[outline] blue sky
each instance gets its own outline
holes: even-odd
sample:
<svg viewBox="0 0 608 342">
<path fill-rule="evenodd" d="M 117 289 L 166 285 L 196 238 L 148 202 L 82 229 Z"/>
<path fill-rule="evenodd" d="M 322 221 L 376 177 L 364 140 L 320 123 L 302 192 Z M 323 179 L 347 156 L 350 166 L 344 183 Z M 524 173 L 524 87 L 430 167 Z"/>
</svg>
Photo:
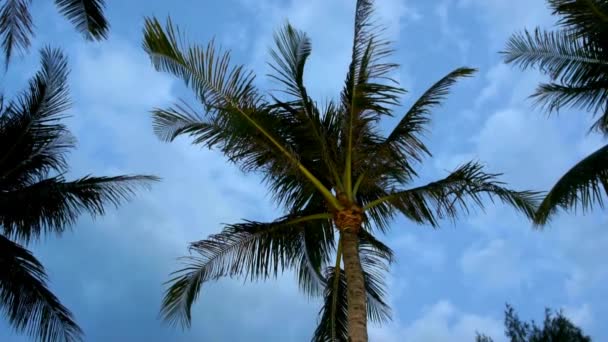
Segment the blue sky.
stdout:
<svg viewBox="0 0 608 342">
<path fill-rule="evenodd" d="M 72 65 L 71 84 L 74 103 L 69 124 L 79 140 L 79 148 L 71 156 L 73 177 L 89 174 L 150 173 L 164 178 L 151 191 L 141 193 L 136 200 L 95 220 L 85 217 L 63 238 L 50 237 L 32 249 L 48 268 L 53 290 L 74 313 L 87 335 L 86 341 L 306 341 L 311 336 L 321 303 L 299 293 L 292 273 L 275 280 L 251 284 L 228 279 L 206 286 L 193 312 L 193 328 L 185 332 L 162 325 L 157 316 L 164 282 L 177 266 L 174 258 L 185 255 L 187 243 L 218 231 L 222 224 L 244 218 L 266 220 L 282 215 L 272 202 L 258 176 L 242 174 L 217 153 L 191 145 L 184 139 L 166 145 L 153 136 L 149 110 L 189 95 L 177 80 L 154 71 L 141 48 L 141 29 L 144 15 L 170 16 L 187 31 L 192 40 L 204 43 L 213 37 L 234 52 L 235 60 L 255 68 L 261 88 L 273 87 L 264 77 L 266 54 L 272 40 L 272 32 L 287 20 L 310 34 L 314 50 L 307 70 L 306 83 L 317 100 L 338 96 L 350 54 L 354 0 L 280 1 L 276 0 L 176 1 L 149 0 L 110 2 L 107 9 L 112 28 L 110 40 L 97 44 L 83 42 L 64 19 L 56 14 L 52 2 L 35 1 L 36 48 L 48 44 L 64 48 Z M 587 215 L 560 215 L 543 231 L 533 231 L 530 224 L 508 207 L 489 205 L 485 212 L 474 212 L 454 224 L 446 221 L 438 231 L 398 219 L 383 240 L 398 253 L 389 276 L 389 294 L 395 317 L 392 323 L 371 329 L 371 341 L 472 341 L 476 330 L 488 333 L 501 342 L 504 303 L 512 303 L 524 318 L 541 320 L 545 306 L 561 309 L 597 341 L 608 340 L 608 329 L 601 322 L 608 314 L 606 283 L 608 279 L 606 213 L 599 210 Z M 430 85 L 457 66 L 479 67 L 477 77 L 460 82 L 444 106 L 435 111 L 428 141 L 434 155 L 421 166 L 422 182 L 436 179 L 463 161 L 475 158 L 487 164 L 490 171 L 506 173 L 503 178 L 516 188 L 547 189 L 571 164 L 602 144 L 600 137 L 585 135 L 591 116 L 568 110 L 549 120 L 526 99 L 541 77 L 533 72 L 524 73 L 503 64 L 498 54 L 510 33 L 523 28 L 554 23 L 542 0 L 378 0 L 378 14 L 389 27 L 388 36 L 397 43 L 393 60 L 403 65 L 396 76 L 409 91 L 397 116 Z M 1 83 L 7 94 L 22 88 L 37 68 L 38 55 L 34 53 L 15 61 Z M 0 341 L 26 341 L 11 333 L 0 320 Z M 383 127 L 390 128 L 394 121 L 385 121 Z"/>
</svg>

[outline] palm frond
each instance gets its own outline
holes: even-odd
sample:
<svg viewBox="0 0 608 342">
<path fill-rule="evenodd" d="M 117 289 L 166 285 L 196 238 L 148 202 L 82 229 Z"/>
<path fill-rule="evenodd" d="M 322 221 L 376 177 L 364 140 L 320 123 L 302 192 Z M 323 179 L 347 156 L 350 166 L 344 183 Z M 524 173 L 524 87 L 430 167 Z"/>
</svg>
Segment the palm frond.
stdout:
<svg viewBox="0 0 608 342">
<path fill-rule="evenodd" d="M 227 276 L 233 277 L 237 276 L 252 279 L 265 279 L 273 277 L 287 269 L 299 267 L 303 251 L 301 239 L 302 223 L 309 220 L 324 219 L 318 215 L 306 216 L 289 215 L 273 222 L 267 223 L 248 221 L 244 223 L 226 226 L 221 233 L 213 235 L 206 239 L 191 244 L 191 250 L 197 252 L 198 256 L 185 257 L 185 267 L 173 273 L 173 277 L 166 283 L 170 285 L 165 294 L 161 309 L 162 318 L 171 324 L 179 324 L 183 327 L 189 327 L 191 320 L 191 307 L 198 295 L 204 282 L 215 280 Z"/>
<path fill-rule="evenodd" d="M 421 136 L 426 132 L 426 127 L 430 121 L 431 109 L 442 104 L 449 93 L 450 89 L 460 78 L 471 77 L 476 71 L 476 69 L 462 67 L 454 70 L 441 79 L 432 86 L 415 102 L 402 119 L 391 132 L 383 143 L 383 145 L 388 145 L 395 144 L 399 150 L 411 160 L 421 161 L 423 155 L 430 155 L 429 151 L 421 140 Z"/>
<path fill-rule="evenodd" d="M 535 104 L 542 106 L 550 112 L 559 110 L 560 108 L 569 107 L 583 108 L 591 112 L 597 112 L 605 109 L 608 98 L 608 82 L 601 81 L 587 84 L 583 86 L 572 86 L 555 83 L 541 83 L 531 97 L 535 99 Z M 605 118 L 600 120 L 607 120 Z"/>
<path fill-rule="evenodd" d="M 198 98 L 205 106 L 210 119 L 225 129 L 224 135 L 233 141 L 240 141 L 243 150 L 237 150 L 231 158 L 237 156 L 244 159 L 244 164 L 256 165 L 258 156 L 262 152 L 266 157 L 273 154 L 274 158 L 266 160 L 275 166 L 265 163 L 261 164 L 268 171 L 280 164 L 280 171 L 290 168 L 309 181 L 320 192 L 330 204 L 337 208 L 342 207 L 329 190 L 323 184 L 301 161 L 279 129 L 285 125 L 276 125 L 281 118 L 272 113 L 253 83 L 254 75 L 240 66 L 230 67 L 230 53 L 216 49 L 212 40 L 206 48 L 196 45 L 183 49 L 185 39 L 169 19 L 165 28 L 155 19 L 146 18 L 144 32 L 144 47 L 157 70 L 169 72 L 180 78 L 193 89 Z M 271 163 L 281 157 L 281 163 Z M 234 133 L 249 133 L 243 136 Z M 269 120 L 274 125 L 269 125 Z"/>
<path fill-rule="evenodd" d="M 382 38 L 383 28 L 373 21 L 373 0 L 358 0 L 356 6 L 352 57 L 341 98 L 342 107 L 344 114 L 342 134 L 344 138 L 342 142 L 342 149 L 345 155 L 344 166 L 344 180 L 347 196 L 352 199 L 353 179 L 353 169 L 358 165 L 367 161 L 358 156 L 365 153 L 366 147 L 363 141 L 368 140 L 373 140 L 376 134 L 371 124 L 375 122 L 383 115 L 391 115 L 390 107 L 399 104 L 399 96 L 404 92 L 390 76 L 390 75 L 399 65 L 383 61 L 393 52 L 389 42 Z"/>
<path fill-rule="evenodd" d="M 46 283 L 47 277 L 43 267 L 40 263 L 31 253 L 21 246 L 0 235 L 0 310 L 6 317 L 11 326 L 19 333 L 26 333 L 34 339 L 45 342 L 64 341 L 68 342 L 75 341 L 82 341 L 83 333 L 73 318 L 71 312 L 61 304 L 48 288 Z"/>
<path fill-rule="evenodd" d="M 93 215 L 103 215 L 108 204 L 117 206 L 124 200 L 130 199 L 134 195 L 136 187 L 147 186 L 149 182 L 158 180 L 158 178 L 151 176 L 86 177 L 67 182 L 60 176 L 48 178 L 36 183 L 22 188 L 0 192 L 0 225 L 7 237 L 17 239 L 26 243 L 33 239 L 38 239 L 42 233 L 56 233 L 60 234 L 70 227 L 83 212 Z"/>
<path fill-rule="evenodd" d="M 389 177 L 397 184 L 403 184 L 408 182 L 417 174 L 413 166 L 414 162 L 421 162 L 425 156 L 431 156 L 430 152 L 422 140 L 430 120 L 431 111 L 434 107 L 439 106 L 449 93 L 450 88 L 461 78 L 470 76 L 477 70 L 469 68 L 459 68 L 454 70 L 430 87 L 412 106 L 384 140 L 376 146 L 370 147 L 364 172 L 359 176 L 369 178 L 372 183 L 377 181 L 378 176 Z"/>
<path fill-rule="evenodd" d="M 109 27 L 109 25 L 103 13 L 105 5 L 105 0 L 55 0 L 55 1 L 60 13 L 70 20 L 77 30 L 83 34 L 86 39 L 91 40 L 102 40 L 107 38 Z"/>
<path fill-rule="evenodd" d="M 68 68 L 65 56 L 59 49 L 44 48 L 41 52 L 41 70 L 30 80 L 28 89 L 21 94 L 18 98 L 2 108 L 0 126 L 0 185 L 11 185 L 30 184 L 43 178 L 51 170 L 62 172 L 66 170 L 67 165 L 64 157 L 68 150 L 74 147 L 74 139 L 65 126 L 58 121 L 63 118 L 62 113 L 68 108 L 70 103 L 67 84 Z"/>
<path fill-rule="evenodd" d="M 534 220 L 536 224 L 541 225 L 546 224 L 559 208 L 576 210 L 580 208 L 584 211 L 590 210 L 595 202 L 599 207 L 603 207 L 603 197 L 608 191 L 608 146 L 604 146 L 582 160 L 562 176 L 544 198 L 539 207 Z"/>
<path fill-rule="evenodd" d="M 310 145 L 307 151 L 316 152 L 308 158 L 313 160 L 321 158 L 336 183 L 341 183 L 337 166 L 335 165 L 336 153 L 329 147 L 328 138 L 321 120 L 321 116 L 314 102 L 309 96 L 304 83 L 304 71 L 307 60 L 311 52 L 311 42 L 305 32 L 296 29 L 288 23 L 280 30 L 275 33 L 275 49 L 271 50 L 270 54 L 273 61 L 270 65 L 274 72 L 270 77 L 286 88 L 282 91 L 291 98 L 285 102 L 273 96 L 276 108 L 281 110 L 280 114 L 291 117 L 292 125 L 302 145 Z"/>
<path fill-rule="evenodd" d="M 605 44 L 604 36 L 608 31 L 608 4 L 602 0 L 548 0 L 549 5 L 552 10 L 553 14 L 561 17 L 557 24 L 570 33 L 575 38 L 583 38 L 594 44 L 601 45 Z"/>
<path fill-rule="evenodd" d="M 4 53 L 5 61 L 5 66 L 7 68 L 15 49 L 19 50 L 22 52 L 26 51 L 31 45 L 31 39 L 34 34 L 33 29 L 34 27 L 29 9 L 32 0 L 5 0 L 0 8 L 0 35 L 2 40 L 1 45 Z"/>
<path fill-rule="evenodd" d="M 599 48 L 585 43 L 583 39 L 574 39 L 567 31 L 544 31 L 536 28 L 533 35 L 527 31 L 513 35 L 508 41 L 506 49 L 503 53 L 506 63 L 514 63 L 524 69 L 531 67 L 537 67 L 544 73 L 548 74 L 552 79 L 568 85 L 582 87 L 590 83 L 601 82 L 607 83 L 606 75 L 608 70 L 608 61 Z"/>
<path fill-rule="evenodd" d="M 381 203 L 388 202 L 407 217 L 418 223 L 429 224 L 436 228 L 439 219 L 447 218 L 455 219 L 461 211 L 468 213 L 471 202 L 481 209 L 485 207 L 483 199 L 484 195 L 493 201 L 496 198 L 520 211 L 533 220 L 539 198 L 539 193 L 531 191 L 515 191 L 504 187 L 504 183 L 497 180 L 498 174 L 490 174 L 483 171 L 482 165 L 473 162 L 469 162 L 459 167 L 444 179 L 419 187 L 407 190 L 395 192 L 368 204 L 365 208 L 365 211 Z"/>
</svg>

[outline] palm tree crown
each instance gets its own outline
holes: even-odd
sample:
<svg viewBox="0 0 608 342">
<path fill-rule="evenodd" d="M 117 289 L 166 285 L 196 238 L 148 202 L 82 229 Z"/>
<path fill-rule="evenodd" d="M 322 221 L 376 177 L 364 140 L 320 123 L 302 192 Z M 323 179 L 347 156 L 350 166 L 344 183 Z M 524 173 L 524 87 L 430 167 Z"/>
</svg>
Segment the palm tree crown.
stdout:
<svg viewBox="0 0 608 342">
<path fill-rule="evenodd" d="M 2 0 L 0 3 L 0 45 L 4 53 L 6 66 L 16 50 L 26 51 L 31 46 L 31 40 L 34 35 L 34 26 L 30 12 L 31 0 Z M 54 0 L 57 8 L 61 14 L 71 21 L 77 30 L 82 33 L 86 40 L 101 40 L 106 38 L 108 34 L 109 25 L 103 13 L 105 2 L 104 0 Z"/>
<path fill-rule="evenodd" d="M 65 125 L 60 122 L 69 106 L 67 81 L 68 71 L 66 59 L 60 51 L 46 48 L 42 51 L 41 70 L 30 80 L 28 88 L 15 99 L 7 103 L 0 101 L 0 310 L 15 330 L 29 335 L 41 341 L 80 341 L 83 333 L 67 310 L 46 286 L 47 277 L 43 266 L 24 246 L 46 234 L 61 234 L 74 223 L 79 215 L 84 212 L 94 215 L 102 215 L 107 204 L 119 205 L 121 201 L 130 198 L 138 186 L 157 179 L 150 176 L 85 177 L 67 182 L 63 175 L 68 171 L 66 153 L 74 147 L 75 141 Z"/>
<path fill-rule="evenodd" d="M 295 270 L 302 290 L 311 296 L 324 296 L 320 322 L 313 339 L 317 341 L 350 339 L 354 342 L 367 340 L 367 318 L 380 322 L 390 319 L 390 311 L 384 300 L 383 272 L 392 260 L 392 251 L 372 234 L 387 231 L 392 218 L 400 213 L 415 222 L 436 227 L 443 218 L 455 218 L 472 204 L 482 207 L 484 194 L 504 201 L 531 217 L 535 209 L 536 192 L 509 190 L 491 174 L 485 173 L 480 164 L 473 162 L 462 165 L 445 178 L 419 187 L 406 187 L 417 177 L 416 164 L 431 154 L 421 139 L 430 120 L 430 109 L 440 104 L 457 79 L 473 75 L 474 69 L 458 68 L 437 82 L 418 99 L 388 135 L 381 135 L 378 124 L 383 117 L 390 116 L 404 91 L 390 76 L 398 65 L 384 61 L 393 52 L 373 20 L 373 0 L 358 0 L 356 6 L 352 58 L 339 100 L 320 105 L 309 96 L 304 83 L 305 64 L 311 52 L 311 43 L 307 35 L 288 24 L 275 34 L 275 47 L 271 54 L 272 78 L 284 86 L 283 92 L 264 94 L 254 85 L 255 75 L 244 67 L 231 65 L 230 55 L 211 42 L 205 46 L 187 44 L 185 37 L 170 21 L 164 26 L 155 18 L 147 19 L 144 30 L 144 47 L 156 68 L 181 78 L 192 90 L 202 104 L 200 110 L 182 102 L 168 108 L 153 110 L 155 132 L 161 139 L 170 141 L 181 135 L 190 135 L 195 143 L 217 149 L 244 171 L 261 173 L 276 201 L 286 211 L 284 216 L 272 222 L 247 221 L 226 226 L 222 232 L 191 244 L 190 249 L 197 254 L 185 259 L 186 266 L 173 275 L 162 305 L 162 316 L 170 322 L 190 326 L 192 305 L 205 282 L 225 276 L 242 276 L 252 279 L 275 277 L 284 270 Z"/>
<path fill-rule="evenodd" d="M 511 37 L 504 52 L 505 62 L 517 64 L 522 68 L 536 67 L 551 78 L 551 82 L 540 84 L 532 97 L 551 113 L 565 107 L 581 108 L 600 115 L 590 129 L 608 135 L 608 39 L 608 0 L 548 0 L 554 15 L 559 15 L 559 30 L 547 31 L 536 28 L 533 33 L 526 30 Z M 540 205 L 535 221 L 539 225 L 546 224 L 558 208 L 571 209 L 581 208 L 585 211 L 592 208 L 594 203 L 603 206 L 603 192 L 608 191 L 608 144 L 594 152 L 582 160 L 563 175 L 548 193 Z"/>
</svg>

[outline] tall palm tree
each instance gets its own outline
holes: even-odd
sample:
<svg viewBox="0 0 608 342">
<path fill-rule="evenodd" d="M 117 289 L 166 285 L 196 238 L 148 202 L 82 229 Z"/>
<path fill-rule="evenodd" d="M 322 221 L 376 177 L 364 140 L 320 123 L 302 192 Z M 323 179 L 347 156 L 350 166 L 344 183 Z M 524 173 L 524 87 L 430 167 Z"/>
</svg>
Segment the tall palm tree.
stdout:
<svg viewBox="0 0 608 342">
<path fill-rule="evenodd" d="M 107 205 L 118 205 L 133 195 L 136 187 L 157 179 L 150 176 L 85 177 L 69 181 L 63 177 L 68 170 L 66 153 L 74 147 L 75 141 L 65 125 L 60 122 L 69 106 L 67 81 L 68 67 L 64 55 L 58 50 L 46 48 L 41 53 L 41 68 L 29 82 L 29 87 L 15 99 L 7 103 L 0 101 L 0 309 L 13 328 L 20 333 L 25 333 L 41 341 L 81 341 L 82 333 L 71 313 L 47 287 L 47 277 L 43 266 L 25 246 L 47 234 L 60 235 L 74 223 L 80 214 L 102 215 Z"/>
<path fill-rule="evenodd" d="M 548 3 L 554 14 L 560 16 L 557 30 L 548 31 L 537 28 L 532 32 L 525 30 L 521 33 L 514 34 L 509 40 L 504 54 L 506 63 L 514 63 L 523 69 L 536 68 L 550 77 L 550 83 L 541 83 L 531 96 L 537 104 L 542 105 L 549 113 L 556 112 L 565 107 L 581 108 L 599 115 L 590 130 L 608 135 L 608 0 L 549 0 Z M 608 192 L 608 144 L 599 149 L 580 161 L 563 175 L 546 195 L 539 207 L 535 220 L 537 224 L 544 225 L 559 208 L 576 210 L 580 207 L 584 211 L 591 210 L 594 204 L 603 206 L 603 192 Z"/>
<path fill-rule="evenodd" d="M 29 49 L 34 33 L 34 26 L 30 10 L 32 0 L 0 0 L 0 36 L 1 40 L 0 45 L 4 53 L 6 66 L 8 64 L 13 54 L 15 49 L 23 51 Z M 82 33 L 87 40 L 101 40 L 106 38 L 108 33 L 109 25 L 103 13 L 105 2 L 104 0 L 54 0 L 55 3 L 60 13 L 73 23 L 78 31 Z"/>
<path fill-rule="evenodd" d="M 252 279 L 267 279 L 289 268 L 296 271 L 301 289 L 310 295 L 324 294 L 325 301 L 314 340 L 336 340 L 367 341 L 367 317 L 381 322 L 389 317 L 388 308 L 383 300 L 382 271 L 392 258 L 391 250 L 372 235 L 387 230 L 391 219 L 400 213 L 415 222 L 436 227 L 442 218 L 454 218 L 472 203 L 481 207 L 484 194 L 512 205 L 529 216 L 534 213 L 536 193 L 511 191 L 495 179 L 497 175 L 484 173 L 480 164 L 472 162 L 462 165 L 445 178 L 422 186 L 406 188 L 416 177 L 415 164 L 431 153 L 420 139 L 430 120 L 430 110 L 441 102 L 457 79 L 472 75 L 474 69 L 457 68 L 435 84 L 417 100 L 388 136 L 380 134 L 378 124 L 380 119 L 389 115 L 404 91 L 389 77 L 398 65 L 383 61 L 391 52 L 390 46 L 381 36 L 382 28 L 373 24 L 373 0 L 359 0 L 356 4 L 352 57 L 340 99 L 322 106 L 310 98 L 304 84 L 305 63 L 311 52 L 311 42 L 306 34 L 287 25 L 276 33 L 276 48 L 271 52 L 273 73 L 271 77 L 285 88 L 283 92 L 263 95 L 254 84 L 254 74 L 241 66 L 232 66 L 229 53 L 216 48 L 212 41 L 207 46 L 190 45 L 170 20 L 164 27 L 157 19 L 149 18 L 145 23 L 143 44 L 157 70 L 168 72 L 182 79 L 192 90 L 202 104 L 201 112 L 182 101 L 169 108 L 153 110 L 155 132 L 161 139 L 170 141 L 181 135 L 191 135 L 195 143 L 218 149 L 244 171 L 261 173 L 276 201 L 287 213 L 273 222 L 248 221 L 226 226 L 223 231 L 204 240 L 192 243 L 190 248 L 199 255 L 186 258 L 186 267 L 174 273 L 162 304 L 162 315 L 167 321 L 187 327 L 191 321 L 191 307 L 200 292 L 202 283 L 226 276 L 243 276 Z"/>
</svg>

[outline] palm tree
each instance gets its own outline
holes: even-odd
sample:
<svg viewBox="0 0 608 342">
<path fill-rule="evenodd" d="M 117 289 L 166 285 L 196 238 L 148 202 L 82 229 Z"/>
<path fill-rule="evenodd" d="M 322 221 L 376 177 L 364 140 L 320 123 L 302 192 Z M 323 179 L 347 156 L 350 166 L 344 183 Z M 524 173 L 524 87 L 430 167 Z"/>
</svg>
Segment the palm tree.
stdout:
<svg viewBox="0 0 608 342">
<path fill-rule="evenodd" d="M 59 123 L 70 104 L 67 85 L 68 67 L 64 55 L 58 50 L 46 48 L 41 53 L 41 68 L 29 82 L 29 87 L 15 99 L 7 103 L 0 100 L 0 309 L 16 332 L 27 334 L 41 341 L 81 341 L 82 333 L 71 313 L 47 287 L 47 277 L 43 266 L 25 246 L 47 234 L 60 235 L 75 223 L 80 214 L 86 212 L 94 215 L 103 215 L 107 204 L 117 205 L 133 195 L 136 187 L 157 179 L 150 176 L 85 177 L 69 181 L 63 177 L 68 170 L 66 153 L 74 147 L 75 141 L 65 125 Z"/>
<path fill-rule="evenodd" d="M 303 79 L 305 64 L 311 52 L 311 44 L 307 35 L 288 24 L 275 34 L 276 48 L 271 52 L 273 73 L 271 77 L 284 87 L 284 92 L 264 95 L 254 86 L 254 74 L 243 67 L 231 65 L 229 53 L 216 48 L 212 41 L 207 46 L 191 45 L 170 20 L 164 27 L 156 18 L 146 18 L 143 45 L 156 69 L 178 76 L 189 86 L 202 104 L 203 114 L 183 101 L 168 108 L 153 110 L 155 132 L 161 139 L 170 141 L 181 135 L 193 136 L 194 143 L 217 149 L 244 171 L 261 173 L 276 201 L 287 213 L 273 222 L 248 221 L 227 226 L 218 234 L 191 244 L 190 248 L 199 255 L 186 258 L 186 266 L 174 274 L 164 298 L 161 312 L 165 320 L 186 327 L 191 323 L 191 306 L 199 294 L 202 283 L 226 276 L 243 276 L 252 280 L 274 277 L 286 269 L 296 270 L 301 289 L 311 296 L 324 293 L 325 301 L 314 340 L 336 340 L 367 341 L 367 318 L 381 322 L 389 317 L 388 308 L 383 300 L 382 271 L 392 258 L 391 250 L 372 235 L 387 230 L 391 219 L 400 213 L 417 223 L 437 226 L 441 218 L 454 218 L 472 203 L 481 207 L 484 194 L 512 205 L 529 216 L 534 213 L 536 193 L 511 191 L 496 179 L 497 175 L 483 172 L 481 165 L 473 162 L 462 165 L 445 178 L 422 186 L 406 188 L 416 177 L 415 164 L 431 153 L 420 139 L 430 119 L 430 109 L 440 104 L 457 79 L 472 75 L 474 69 L 457 68 L 435 84 L 417 100 L 388 136 L 379 133 L 378 120 L 390 114 L 404 90 L 389 78 L 397 65 L 383 61 L 391 52 L 390 46 L 381 36 L 382 28 L 373 24 L 373 0 L 359 0 L 356 4 L 352 58 L 339 101 L 320 105 L 308 95 Z"/>
<path fill-rule="evenodd" d="M 504 52 L 506 63 L 514 63 L 523 69 L 537 68 L 551 78 L 550 83 L 541 83 L 531 96 L 537 104 L 542 105 L 549 113 L 556 112 L 565 107 L 581 108 L 600 115 L 590 129 L 608 135 L 608 40 L 608 0 L 548 0 L 554 15 L 560 15 L 559 30 L 547 31 L 536 28 L 533 33 L 526 30 L 511 37 Z M 541 203 L 534 221 L 540 225 L 546 224 L 559 208 L 576 210 L 580 207 L 584 211 L 591 210 L 594 204 L 603 206 L 603 192 L 608 191 L 608 144 L 599 149 L 580 161 L 563 175 L 548 193 Z"/>
<path fill-rule="evenodd" d="M 0 44 L 3 50 L 5 57 L 5 62 L 7 66 L 13 54 L 15 49 L 23 51 L 27 50 L 31 44 L 31 40 L 34 35 L 34 26 L 30 12 L 31 0 L 4 0 L 0 2 L 0 36 L 1 40 Z M 106 38 L 108 33 L 109 25 L 103 13 L 105 2 L 104 0 L 55 0 L 55 3 L 60 13 L 68 19 L 87 40 L 101 40 Z"/>
</svg>

